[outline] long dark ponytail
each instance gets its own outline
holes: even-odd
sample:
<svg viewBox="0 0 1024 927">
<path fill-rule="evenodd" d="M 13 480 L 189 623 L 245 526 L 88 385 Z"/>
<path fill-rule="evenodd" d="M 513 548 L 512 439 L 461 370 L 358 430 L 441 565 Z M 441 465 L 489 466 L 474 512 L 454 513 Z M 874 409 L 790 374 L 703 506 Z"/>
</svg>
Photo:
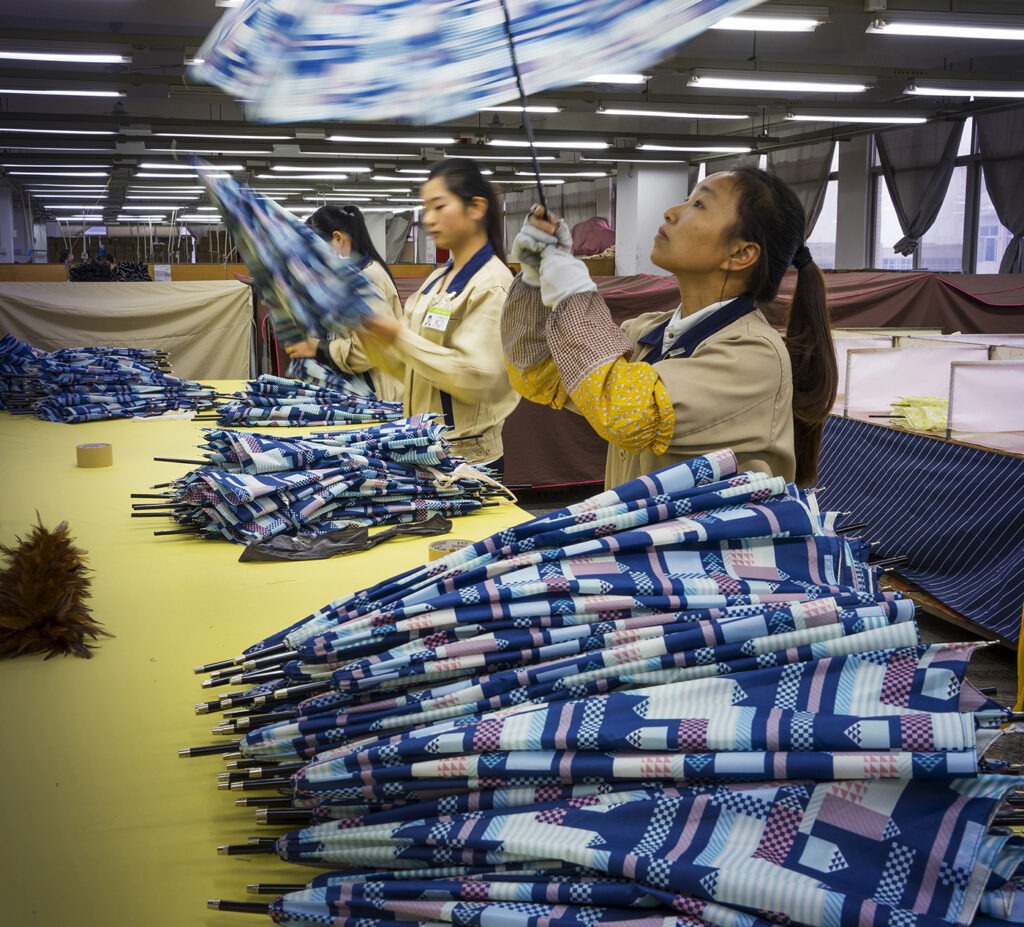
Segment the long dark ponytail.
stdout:
<svg viewBox="0 0 1024 927">
<path fill-rule="evenodd" d="M 487 206 L 484 222 L 486 235 L 497 256 L 503 263 L 507 263 L 503 243 L 503 224 L 499 201 L 495 189 L 484 177 L 475 161 L 467 158 L 449 158 L 433 164 L 427 179 L 443 178 L 450 192 L 467 204 L 477 197 L 485 199 Z"/>
<path fill-rule="evenodd" d="M 816 481 L 823 424 L 834 403 L 838 385 L 838 370 L 830 327 L 824 277 L 804 245 L 806 230 L 805 210 L 793 190 L 782 180 L 756 168 L 741 168 L 731 172 L 737 185 L 738 221 L 731 235 L 760 245 L 761 254 L 748 279 L 747 290 L 757 304 L 766 305 L 776 297 L 783 277 L 791 265 L 797 266 L 798 276 L 791 303 L 785 338 L 792 369 L 794 427 L 797 483 L 805 487 Z"/>
<path fill-rule="evenodd" d="M 386 262 L 374 246 L 361 211 L 356 206 L 350 205 L 337 206 L 325 205 L 320 207 L 309 216 L 306 223 L 323 238 L 329 241 L 335 231 L 348 235 L 352 243 L 352 252 L 363 256 L 381 265 L 394 283 L 394 278 Z"/>
</svg>

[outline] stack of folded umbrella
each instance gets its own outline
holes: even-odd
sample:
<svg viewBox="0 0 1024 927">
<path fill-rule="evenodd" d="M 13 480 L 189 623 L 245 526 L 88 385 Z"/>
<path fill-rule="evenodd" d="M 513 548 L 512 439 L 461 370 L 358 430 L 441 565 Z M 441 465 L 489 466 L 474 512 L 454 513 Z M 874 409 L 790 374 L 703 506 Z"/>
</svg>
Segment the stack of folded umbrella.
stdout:
<svg viewBox="0 0 1024 927">
<path fill-rule="evenodd" d="M 428 414 L 364 429 L 316 434 L 293 439 L 221 429 L 207 429 L 204 464 L 171 483 L 160 503 L 135 503 L 135 514 L 169 516 L 184 527 L 165 533 L 191 533 L 249 544 L 282 535 L 316 536 L 349 528 L 422 522 L 434 515 L 448 517 L 469 514 L 488 504 L 487 495 L 506 492 L 482 470 L 468 467 L 443 436 L 447 428 L 436 415 Z"/>
<path fill-rule="evenodd" d="M 196 382 L 179 378 L 169 373 L 166 353 L 149 349 L 98 347 L 42 351 L 7 334 L 0 341 L 0 407 L 15 413 L 33 414 L 44 420 L 68 423 L 159 415 L 173 411 L 192 411 L 214 407 L 215 391 Z"/>
<path fill-rule="evenodd" d="M 292 358 L 286 374 L 289 378 L 316 385 L 376 398 L 371 385 L 363 375 L 348 375 L 324 365 L 314 358 Z"/>
<path fill-rule="evenodd" d="M 402 417 L 403 410 L 402 403 L 388 402 L 379 399 L 368 391 L 358 392 L 263 374 L 256 380 L 247 381 L 245 390 L 234 393 L 232 400 L 217 409 L 219 423 L 226 426 L 253 425 L 327 425 L 354 423 L 393 421 Z"/>
<path fill-rule="evenodd" d="M 1024 852 L 1002 825 L 1011 820 L 1017 777 L 992 773 L 982 755 L 1014 716 L 965 681 L 973 644 L 921 645 L 910 601 L 880 589 L 864 545 L 835 531 L 835 516 L 818 511 L 813 495 L 764 474 L 737 474 L 733 453 L 722 451 L 679 464 L 500 533 L 431 563 L 344 596 L 227 661 L 196 668 L 210 674 L 203 687 L 241 687 L 195 710 L 222 713 L 223 743 L 182 751 L 183 755 L 223 754 L 230 760 L 220 786 L 244 791 L 260 822 L 304 827 L 221 849 L 223 853 L 265 853 L 334 870 L 311 881 L 249 887 L 279 896 L 267 902 L 212 901 L 212 907 L 269 914 L 276 923 L 392 926 L 403 922 L 510 927 L 618 925 L 752 927 L 777 925 L 925 927 L 1011 917 L 1019 908 L 1016 877 Z"/>
</svg>

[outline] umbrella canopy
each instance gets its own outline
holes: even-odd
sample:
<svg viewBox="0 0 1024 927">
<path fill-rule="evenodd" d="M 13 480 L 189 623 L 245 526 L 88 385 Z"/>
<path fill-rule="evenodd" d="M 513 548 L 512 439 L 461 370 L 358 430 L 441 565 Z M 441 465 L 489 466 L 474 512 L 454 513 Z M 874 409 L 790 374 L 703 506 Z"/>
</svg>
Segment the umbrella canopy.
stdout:
<svg viewBox="0 0 1024 927">
<path fill-rule="evenodd" d="M 756 5 L 760 0 L 482 0 L 354 0 L 252 0 L 225 14 L 198 52 L 193 76 L 248 102 L 255 117 L 269 121 L 320 120 L 370 121 L 395 120 L 434 122 L 466 115 L 515 98 L 519 89 L 510 46 L 511 41 L 524 94 L 579 82 L 587 74 L 580 62 L 612 62 L 616 71 L 641 70 L 721 19 Z"/>
<path fill-rule="evenodd" d="M 374 285 L 360 272 L 356 256 L 346 258 L 339 255 L 310 228 L 275 202 L 197 159 L 193 159 L 210 197 L 217 206 L 259 292 L 276 307 L 275 318 L 287 316 L 290 330 L 308 337 L 321 337 L 325 331 L 346 334 L 360 326 L 360 320 L 373 314 L 366 301 L 375 291 Z"/>
<path fill-rule="evenodd" d="M 970 922 L 978 911 L 1012 912 L 1020 904 L 1016 879 L 1024 847 L 998 827 L 1002 805 L 1019 780 L 992 774 L 983 755 L 1013 715 L 968 684 L 966 670 L 977 644 L 920 644 L 910 602 L 877 587 L 877 570 L 862 561 L 869 547 L 844 540 L 810 494 L 760 474 L 736 474 L 733 455 L 724 452 L 678 465 L 480 542 L 464 551 L 335 602 L 282 635 L 296 650 L 283 654 L 263 645 L 220 681 L 258 684 L 201 708 L 231 711 L 218 732 L 240 737 L 229 746 L 242 765 L 221 782 L 234 790 L 272 789 L 282 822 L 307 821 L 302 829 L 222 851 L 274 853 L 284 861 L 342 869 L 264 905 L 245 903 L 284 924 L 398 927 L 403 923 L 663 927 L 803 925 L 810 927 L 929 927 Z"/>
<path fill-rule="evenodd" d="M 382 401 L 370 394 L 325 386 L 319 386 L 297 380 L 262 374 L 258 380 L 247 382 L 245 390 L 234 393 L 236 399 L 218 408 L 218 420 L 225 426 L 253 424 L 280 425 L 326 425 L 364 422 L 393 421 L 403 417 L 403 403 Z"/>
</svg>

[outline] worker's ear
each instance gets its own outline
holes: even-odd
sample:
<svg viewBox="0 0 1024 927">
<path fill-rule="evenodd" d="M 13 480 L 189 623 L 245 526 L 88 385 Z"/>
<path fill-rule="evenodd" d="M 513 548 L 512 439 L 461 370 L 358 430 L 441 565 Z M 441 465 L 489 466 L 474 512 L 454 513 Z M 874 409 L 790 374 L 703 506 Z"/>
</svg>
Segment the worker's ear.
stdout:
<svg viewBox="0 0 1024 927">
<path fill-rule="evenodd" d="M 734 272 L 739 272 L 748 270 L 756 264 L 761 254 L 761 248 L 756 242 L 736 241 L 733 246 L 728 256 L 722 265 L 722 269 Z"/>
<path fill-rule="evenodd" d="M 467 202 L 466 208 L 468 213 L 471 218 L 477 221 L 484 221 L 488 207 L 487 199 L 481 196 L 476 196 Z"/>
</svg>

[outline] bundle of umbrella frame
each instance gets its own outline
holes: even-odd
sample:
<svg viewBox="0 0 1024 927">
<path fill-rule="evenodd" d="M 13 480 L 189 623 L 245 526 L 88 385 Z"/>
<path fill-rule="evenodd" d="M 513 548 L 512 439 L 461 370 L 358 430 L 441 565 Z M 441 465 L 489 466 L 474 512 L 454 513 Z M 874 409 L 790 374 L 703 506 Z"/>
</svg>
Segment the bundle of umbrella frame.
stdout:
<svg viewBox="0 0 1024 927">
<path fill-rule="evenodd" d="M 283 535 L 315 537 L 350 528 L 418 523 L 439 515 L 445 518 L 470 514 L 487 505 L 499 504 L 490 497 L 508 495 L 482 468 L 470 468 L 443 436 L 448 429 L 437 414 L 425 414 L 402 420 L 345 431 L 317 433 L 300 439 L 222 429 L 205 429 L 205 460 L 157 459 L 202 464 L 173 482 L 160 486 L 161 493 L 135 493 L 132 498 L 160 498 L 159 502 L 133 503 L 133 517 L 171 517 L 183 527 L 154 533 L 185 533 L 249 544 Z"/>
<path fill-rule="evenodd" d="M 217 408 L 217 420 L 224 426 L 268 425 L 272 426 L 325 425 L 396 421 L 403 416 L 403 405 L 399 402 L 387 402 L 379 399 L 368 390 L 357 392 L 344 388 L 336 388 L 270 375 L 262 375 L 256 380 L 247 381 L 245 389 L 234 393 L 231 400 Z"/>
<path fill-rule="evenodd" d="M 498 533 L 444 558 L 341 597 L 231 659 L 200 667 L 206 688 L 235 687 L 230 693 L 195 706 L 198 714 L 221 713 L 217 743 L 181 751 L 183 755 L 224 755 L 228 768 L 219 778 L 263 824 L 295 829 L 221 848 L 222 854 L 265 853 L 327 870 L 313 879 L 249 888 L 276 895 L 270 902 L 211 900 L 211 907 L 268 914 L 277 924 L 391 927 L 411 922 L 466 927 L 663 927 L 805 925 L 812 927 L 909 927 L 1019 919 L 1017 880 L 1024 844 L 1007 829 L 1020 779 L 983 754 L 1015 717 L 964 678 L 975 644 L 921 644 L 910 601 L 880 588 L 864 543 L 836 529 L 836 515 L 818 510 L 814 494 L 763 474 L 737 472 L 734 454 L 724 450 L 680 464 Z"/>
<path fill-rule="evenodd" d="M 161 415 L 169 412 L 202 410 L 215 406 L 215 391 L 196 382 L 179 378 L 170 373 L 166 354 L 157 350 L 138 348 L 86 347 L 45 352 L 7 334 L 0 341 L 0 407 L 16 414 L 33 414 L 43 420 L 67 423 Z"/>
</svg>

